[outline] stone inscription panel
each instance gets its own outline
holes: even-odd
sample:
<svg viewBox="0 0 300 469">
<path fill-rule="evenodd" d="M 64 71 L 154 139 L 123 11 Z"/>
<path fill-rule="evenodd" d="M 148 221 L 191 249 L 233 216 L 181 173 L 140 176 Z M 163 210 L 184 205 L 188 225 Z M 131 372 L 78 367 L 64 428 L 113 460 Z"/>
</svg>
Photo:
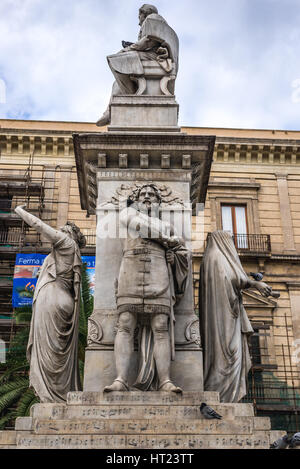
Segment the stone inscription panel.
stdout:
<svg viewBox="0 0 300 469">
<path fill-rule="evenodd" d="M 32 448 L 67 449 L 167 449 L 251 449 L 268 449 L 270 444 L 269 439 L 268 432 L 256 432 L 252 435 L 247 436 L 239 435 L 228 435 L 224 436 L 206 435 L 183 435 L 179 436 L 173 435 L 162 435 L 150 436 L 142 435 L 138 436 L 116 435 L 108 435 L 96 436 L 92 435 L 82 436 L 66 435 L 62 436 L 42 435 L 35 435 L 29 436 L 25 434 L 21 434 L 17 435 L 17 444 L 20 449 Z"/>
<path fill-rule="evenodd" d="M 61 420 L 57 421 L 49 420 L 39 420 L 34 421 L 33 428 L 34 433 L 39 434 L 100 434 L 128 434 L 180 434 L 217 434 L 221 435 L 232 434 L 240 435 L 252 433 L 253 429 L 253 418 L 249 417 L 240 417 L 232 421 L 210 421 L 202 419 L 192 420 L 194 419 L 185 420 L 173 419 L 165 420 L 154 419 L 148 420 L 144 419 L 128 420 L 88 420 L 84 421 L 76 420 Z"/>
<path fill-rule="evenodd" d="M 53 419 L 57 420 L 74 419 L 130 419 L 154 419 L 158 418 L 187 419 L 204 419 L 201 413 L 199 405 L 189 406 L 182 406 L 176 405 L 172 406 L 144 405 L 131 406 L 119 405 L 103 405 L 96 406 L 80 405 L 64 407 L 54 406 L 50 410 L 40 404 L 40 407 L 33 412 L 33 418 L 37 419 Z M 214 409 L 222 416 L 224 420 L 233 419 L 236 417 L 253 417 L 253 408 L 241 404 L 237 407 L 233 405 L 223 404 L 214 404 Z"/>
<path fill-rule="evenodd" d="M 93 392 L 70 392 L 67 399 L 68 405 L 82 405 L 86 404 L 89 405 L 112 404 L 138 404 L 177 405 L 182 405 L 186 404 L 191 405 L 200 405 L 202 402 L 219 403 L 219 394 L 215 392 L 184 392 L 180 394 L 161 392 L 130 392 L 132 393 L 124 392 L 105 393 Z"/>
</svg>

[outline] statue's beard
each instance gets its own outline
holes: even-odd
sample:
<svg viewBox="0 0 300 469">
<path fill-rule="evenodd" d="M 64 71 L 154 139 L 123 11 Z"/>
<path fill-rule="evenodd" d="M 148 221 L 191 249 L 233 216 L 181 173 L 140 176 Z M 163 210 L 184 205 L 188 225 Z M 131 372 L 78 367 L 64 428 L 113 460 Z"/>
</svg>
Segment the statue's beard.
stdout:
<svg viewBox="0 0 300 469">
<path fill-rule="evenodd" d="M 154 217 L 158 217 L 159 213 L 159 205 L 157 204 L 153 204 L 149 203 L 139 202 L 138 205 L 138 210 L 142 213 L 146 214 L 146 215 Z"/>
</svg>

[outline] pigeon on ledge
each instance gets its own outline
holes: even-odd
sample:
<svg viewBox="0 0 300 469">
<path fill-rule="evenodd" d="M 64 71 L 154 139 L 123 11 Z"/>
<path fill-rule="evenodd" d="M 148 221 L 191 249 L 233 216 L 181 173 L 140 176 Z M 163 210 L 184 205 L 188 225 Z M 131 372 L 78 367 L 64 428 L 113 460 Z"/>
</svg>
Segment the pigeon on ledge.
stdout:
<svg viewBox="0 0 300 469">
<path fill-rule="evenodd" d="M 284 435 L 284 436 L 278 439 L 270 445 L 270 449 L 287 449 L 287 448 L 289 444 L 290 439 L 289 439 L 288 435 Z"/>
<path fill-rule="evenodd" d="M 300 432 L 297 433 L 296 433 L 291 437 L 290 441 L 289 448 L 293 448 L 300 447 Z"/>
<path fill-rule="evenodd" d="M 220 415 L 213 409 L 205 403 L 202 403 L 200 407 L 200 411 L 203 416 L 207 419 L 222 419 L 222 416 Z"/>
</svg>

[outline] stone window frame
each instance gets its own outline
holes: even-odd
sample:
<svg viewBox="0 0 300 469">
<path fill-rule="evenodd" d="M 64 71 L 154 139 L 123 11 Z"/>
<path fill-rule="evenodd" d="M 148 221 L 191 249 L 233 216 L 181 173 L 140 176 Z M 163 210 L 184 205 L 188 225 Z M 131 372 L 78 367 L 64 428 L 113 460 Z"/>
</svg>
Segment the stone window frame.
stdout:
<svg viewBox="0 0 300 469">
<path fill-rule="evenodd" d="M 221 208 L 222 204 L 237 205 L 242 205 L 246 206 L 248 234 L 261 234 L 258 203 L 258 192 L 260 188 L 260 183 L 230 182 L 222 182 L 212 181 L 208 187 L 208 195 L 210 203 L 211 217 L 211 231 L 222 230 L 222 213 Z"/>
</svg>

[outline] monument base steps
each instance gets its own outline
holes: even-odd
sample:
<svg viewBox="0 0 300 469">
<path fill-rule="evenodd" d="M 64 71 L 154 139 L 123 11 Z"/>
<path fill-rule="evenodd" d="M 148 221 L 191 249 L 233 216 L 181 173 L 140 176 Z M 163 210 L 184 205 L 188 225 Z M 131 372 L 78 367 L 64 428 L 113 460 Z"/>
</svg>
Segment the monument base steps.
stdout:
<svg viewBox="0 0 300 469">
<path fill-rule="evenodd" d="M 268 449 L 271 443 L 285 433 L 270 431 L 270 420 L 266 417 L 255 417 L 252 404 L 236 404 L 220 403 L 218 393 L 210 392 L 184 392 L 180 394 L 161 392 L 117 392 L 105 394 L 96 392 L 73 392 L 68 394 L 67 404 L 46 403 L 32 406 L 30 417 L 17 418 L 15 431 L 0 431 L 0 448 L 33 449 L 192 449 Z M 201 402 L 205 402 L 223 416 L 222 420 L 206 420 L 199 411 Z"/>
</svg>

